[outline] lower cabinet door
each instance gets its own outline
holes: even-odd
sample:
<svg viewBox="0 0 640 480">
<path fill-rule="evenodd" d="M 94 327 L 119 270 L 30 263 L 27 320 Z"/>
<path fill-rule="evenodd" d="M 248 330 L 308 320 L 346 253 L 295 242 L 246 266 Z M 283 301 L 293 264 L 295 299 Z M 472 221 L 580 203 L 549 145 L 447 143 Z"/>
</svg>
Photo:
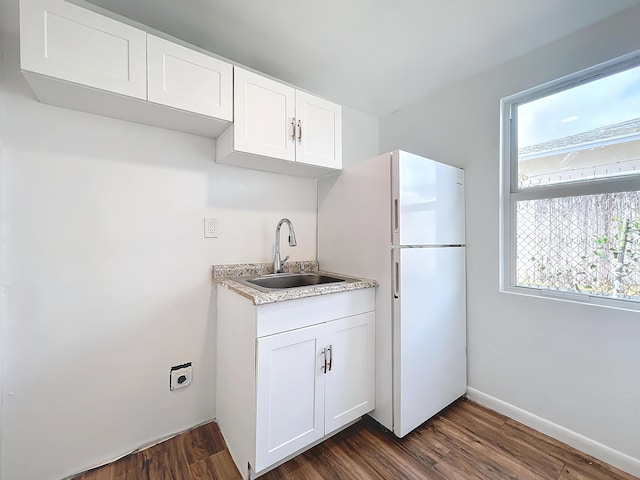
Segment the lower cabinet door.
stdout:
<svg viewBox="0 0 640 480">
<path fill-rule="evenodd" d="M 325 325 L 317 325 L 257 339 L 256 420 L 256 456 L 254 470 L 258 472 L 324 436 L 324 347 L 322 335 L 325 331 Z"/>
<path fill-rule="evenodd" d="M 327 338 L 329 342 L 328 351 L 328 373 L 324 376 L 325 382 L 325 433 L 328 434 L 342 426 L 374 409 L 375 405 L 375 336 L 374 332 L 375 324 L 375 312 L 370 312 L 333 321 L 327 323 Z"/>
</svg>

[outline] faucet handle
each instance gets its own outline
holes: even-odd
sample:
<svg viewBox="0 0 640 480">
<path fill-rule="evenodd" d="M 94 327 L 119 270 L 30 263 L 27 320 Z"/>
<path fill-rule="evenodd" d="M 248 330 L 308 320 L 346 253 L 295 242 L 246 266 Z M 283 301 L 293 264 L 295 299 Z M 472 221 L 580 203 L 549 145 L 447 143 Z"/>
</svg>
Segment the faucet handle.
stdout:
<svg viewBox="0 0 640 480">
<path fill-rule="evenodd" d="M 290 255 L 288 255 L 283 259 L 282 259 L 280 263 L 280 267 L 279 270 L 281 270 L 283 268 L 284 264 L 290 257 Z"/>
</svg>

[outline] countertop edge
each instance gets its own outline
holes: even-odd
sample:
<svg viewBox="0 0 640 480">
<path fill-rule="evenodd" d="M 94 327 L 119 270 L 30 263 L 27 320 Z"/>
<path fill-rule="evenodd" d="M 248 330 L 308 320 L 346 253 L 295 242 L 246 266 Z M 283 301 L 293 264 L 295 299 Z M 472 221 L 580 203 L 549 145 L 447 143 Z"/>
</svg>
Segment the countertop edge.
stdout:
<svg viewBox="0 0 640 480">
<path fill-rule="evenodd" d="M 215 276 L 216 268 L 214 266 L 214 280 L 217 284 L 230 290 L 248 299 L 256 306 L 273 303 L 317 296 L 343 292 L 376 287 L 379 285 L 376 280 L 366 279 L 340 273 L 317 270 L 309 270 L 314 272 L 336 276 L 351 280 L 347 282 L 342 283 L 280 290 L 271 292 L 263 292 L 234 281 L 231 276 Z"/>
</svg>

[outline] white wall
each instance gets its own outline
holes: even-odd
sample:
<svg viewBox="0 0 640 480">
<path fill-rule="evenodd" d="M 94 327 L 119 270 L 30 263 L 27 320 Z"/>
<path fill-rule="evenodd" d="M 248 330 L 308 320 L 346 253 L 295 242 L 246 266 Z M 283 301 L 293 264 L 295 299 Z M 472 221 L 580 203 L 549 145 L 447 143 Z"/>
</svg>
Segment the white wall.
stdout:
<svg viewBox="0 0 640 480">
<path fill-rule="evenodd" d="M 343 167 L 360 161 L 365 160 L 378 154 L 379 136 L 379 121 L 377 118 L 343 106 L 342 111 L 344 129 L 343 138 Z M 328 176 L 320 179 L 319 183 L 326 179 L 330 180 L 333 175 Z"/>
<path fill-rule="evenodd" d="M 2 279 L 2 273 L 6 268 L 6 264 L 5 211 L 5 206 L 4 193 L 6 190 L 6 176 L 4 170 L 4 150 L 2 125 L 5 123 L 3 119 L 5 110 L 4 106 L 2 86 L 3 53 L 0 47 L 0 462 L 2 458 L 3 407 L 2 409 L 3 396 L 4 361 L 5 341 L 5 326 L 6 312 L 5 289 Z M 0 480 L 2 480 L 2 473 L 0 467 Z"/>
<path fill-rule="evenodd" d="M 139 446 L 215 417 L 215 309 L 211 273 L 213 263 L 271 262 L 276 221 L 287 215 L 295 225 L 298 247 L 283 247 L 293 260 L 316 259 L 316 180 L 240 169 L 214 164 L 214 140 L 39 104 L 18 70 L 17 0 L 2 1 L 0 14 L 4 57 L 2 68 L 2 93 L 5 108 L 0 125 L 4 154 L 1 159 L 3 215 L 1 245 L 8 255 L 2 266 L 1 285 L 6 291 L 6 339 L 3 350 L 1 478 L 9 480 L 58 479 L 108 460 Z M 367 139 L 377 149 L 377 120 L 347 109 L 344 121 L 345 138 Z M 185 390 L 169 392 L 169 367 L 190 361 L 194 364 L 194 383 Z M 203 239 L 204 216 L 218 217 L 222 235 L 217 239 Z M 345 160 L 359 155 L 360 146 L 346 142 Z"/>
<path fill-rule="evenodd" d="M 381 152 L 401 148 L 465 168 L 467 188 L 468 340 L 468 382 L 472 396 L 492 406 L 640 475 L 640 377 L 638 367 L 640 363 L 640 317 L 638 313 L 498 292 L 499 264 L 499 104 L 500 98 L 640 48 L 640 6 L 490 71 L 455 85 L 422 101 L 404 108 L 380 122 Z"/>
</svg>

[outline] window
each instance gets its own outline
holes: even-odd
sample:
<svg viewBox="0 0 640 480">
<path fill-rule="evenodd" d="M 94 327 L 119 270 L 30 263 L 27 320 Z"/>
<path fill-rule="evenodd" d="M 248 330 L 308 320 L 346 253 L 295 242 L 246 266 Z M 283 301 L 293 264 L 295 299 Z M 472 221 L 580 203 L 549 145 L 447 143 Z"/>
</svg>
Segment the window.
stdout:
<svg viewBox="0 0 640 480">
<path fill-rule="evenodd" d="M 640 310 L 640 51 L 628 56 L 507 98 L 502 100 L 502 188 L 501 249 L 502 267 L 501 286 L 503 290 L 564 298 Z"/>
</svg>

